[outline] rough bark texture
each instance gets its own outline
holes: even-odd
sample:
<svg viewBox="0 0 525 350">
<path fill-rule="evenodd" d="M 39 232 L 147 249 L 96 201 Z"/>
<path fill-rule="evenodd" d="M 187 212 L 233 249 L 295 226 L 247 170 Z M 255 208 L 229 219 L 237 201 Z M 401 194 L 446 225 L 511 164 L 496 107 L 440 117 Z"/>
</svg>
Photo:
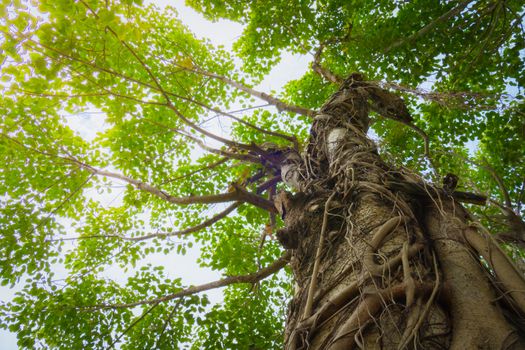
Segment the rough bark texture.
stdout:
<svg viewBox="0 0 525 350">
<path fill-rule="evenodd" d="M 285 221 L 285 228 L 278 232 L 278 237 L 284 247 L 292 251 L 291 263 L 296 283 L 295 293 L 290 306 L 285 339 L 286 349 L 492 349 L 525 349 L 525 344 L 520 320 L 525 308 L 523 279 L 490 238 L 470 223 L 468 214 L 454 199 L 405 170 L 393 168 L 382 161 L 373 142 L 366 136 L 369 109 L 408 121 L 410 117 L 400 98 L 365 81 L 356 73 L 348 78 L 314 118 L 310 140 L 303 154 L 290 153 L 282 168 L 282 179 L 295 190 L 295 194 L 282 192 L 276 197 L 275 204 Z M 391 182 L 417 185 L 425 191 L 401 191 L 389 188 Z"/>
</svg>

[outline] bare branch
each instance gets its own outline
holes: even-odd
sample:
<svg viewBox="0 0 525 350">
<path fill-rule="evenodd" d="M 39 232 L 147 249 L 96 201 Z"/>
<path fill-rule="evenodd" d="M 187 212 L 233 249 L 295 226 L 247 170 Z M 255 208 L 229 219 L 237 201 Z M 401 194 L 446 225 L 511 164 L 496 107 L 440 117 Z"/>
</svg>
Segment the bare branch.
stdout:
<svg viewBox="0 0 525 350">
<path fill-rule="evenodd" d="M 291 252 L 285 252 L 281 257 L 268 266 L 250 274 L 233 276 L 228 277 L 212 282 L 187 288 L 175 293 L 157 298 L 129 303 L 119 304 L 102 304 L 81 308 L 82 311 L 87 311 L 89 312 L 102 309 L 114 309 L 129 308 L 141 305 L 150 305 L 160 303 L 209 290 L 224 287 L 232 284 L 245 283 L 254 284 L 266 278 L 280 270 L 287 265 L 291 256 Z"/>
</svg>

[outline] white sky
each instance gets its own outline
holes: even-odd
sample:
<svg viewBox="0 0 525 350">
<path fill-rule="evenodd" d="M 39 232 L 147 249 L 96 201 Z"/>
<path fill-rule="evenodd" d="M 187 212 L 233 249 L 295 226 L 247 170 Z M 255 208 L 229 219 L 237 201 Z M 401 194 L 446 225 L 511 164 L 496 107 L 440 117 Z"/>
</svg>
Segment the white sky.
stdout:
<svg viewBox="0 0 525 350">
<path fill-rule="evenodd" d="M 207 21 L 199 14 L 190 8 L 185 6 L 182 0 L 169 1 L 165 0 L 147 1 L 147 3 L 155 3 L 162 7 L 168 5 L 175 7 L 179 13 L 180 19 L 195 33 L 198 38 L 209 38 L 214 45 L 223 45 L 227 50 L 239 38 L 242 32 L 242 26 L 236 23 L 222 20 L 214 23 Z M 184 284 L 200 284 L 220 278 L 216 272 L 198 267 L 195 261 L 199 254 L 198 247 L 189 250 L 186 256 L 180 256 L 174 254 L 167 256 L 161 254 L 152 256 L 148 261 L 155 265 L 165 265 L 166 261 L 170 261 L 169 266 L 166 266 L 166 272 L 171 277 L 181 277 Z M 307 69 L 311 58 L 304 56 L 285 54 L 280 62 L 257 88 L 268 93 L 274 90 L 278 92 L 287 81 L 301 77 Z M 84 113 L 76 115 L 68 115 L 69 125 L 84 138 L 91 141 L 98 132 L 104 129 L 104 116 L 98 113 Z M 15 334 L 0 330 L 0 350 L 13 350 L 18 349 Z M 12 297 L 17 288 L 11 290 L 0 286 L 0 300 L 5 301 Z M 222 299 L 222 293 L 218 291 L 208 292 L 211 300 L 218 301 Z"/>
</svg>

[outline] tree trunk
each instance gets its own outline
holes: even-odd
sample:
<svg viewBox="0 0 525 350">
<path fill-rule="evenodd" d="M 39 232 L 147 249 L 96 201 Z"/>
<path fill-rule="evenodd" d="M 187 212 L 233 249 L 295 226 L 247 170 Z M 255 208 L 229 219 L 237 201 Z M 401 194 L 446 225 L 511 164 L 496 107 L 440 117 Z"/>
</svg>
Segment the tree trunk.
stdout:
<svg viewBox="0 0 525 350">
<path fill-rule="evenodd" d="M 309 142 L 303 154 L 289 153 L 281 169 L 283 179 L 296 193 L 280 192 L 274 203 L 285 220 L 285 227 L 276 234 L 283 246 L 293 252 L 291 263 L 296 285 L 289 311 L 285 337 L 285 349 L 315 349 L 525 349 L 523 328 L 519 321 L 525 309 L 525 283 L 506 256 L 489 237 L 472 223 L 467 212 L 445 191 L 425 183 L 421 178 L 403 169 L 395 169 L 382 161 L 373 142 L 367 136 L 369 108 L 383 115 L 407 120 L 410 116 L 400 98 L 365 81 L 357 74 L 352 74 L 315 117 Z M 394 190 L 392 184 L 408 190 Z"/>
</svg>

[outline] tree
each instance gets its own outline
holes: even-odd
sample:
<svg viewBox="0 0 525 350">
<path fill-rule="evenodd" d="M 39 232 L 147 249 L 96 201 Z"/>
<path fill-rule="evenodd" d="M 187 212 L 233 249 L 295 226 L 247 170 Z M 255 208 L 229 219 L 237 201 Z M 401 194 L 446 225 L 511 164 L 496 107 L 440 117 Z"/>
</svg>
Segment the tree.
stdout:
<svg viewBox="0 0 525 350">
<path fill-rule="evenodd" d="M 175 9 L 162 10 L 133 1 L 62 0 L 33 2 L 5 1 L 2 6 L 2 151 L 1 284 L 22 286 L 21 292 L 0 307 L 1 326 L 17 333 L 21 348 L 208 348 L 265 349 L 285 347 L 289 349 L 406 348 L 431 349 L 524 348 L 525 280 L 515 265 L 523 262 L 525 162 L 525 124 L 523 96 L 523 3 L 518 1 L 412 2 L 377 1 L 253 2 L 191 0 L 190 4 L 211 19 L 227 18 L 247 25 L 233 54 L 197 39 L 177 20 Z M 162 266 L 136 266 L 153 254 L 185 254 L 185 246 L 170 238 L 201 244 L 200 264 L 220 271 L 224 278 L 197 287 L 167 276 Z M 278 97 L 253 88 L 276 63 L 284 50 L 312 55 L 312 70 L 299 80 L 289 82 Z M 89 107 L 103 112 L 108 127 L 91 142 L 81 138 L 69 127 L 64 114 L 81 112 Z M 119 205 L 103 205 L 89 192 L 110 193 L 115 181 L 126 184 L 124 197 Z M 228 135 L 202 125 L 213 115 L 229 121 Z M 224 286 L 224 303 L 210 306 L 204 291 Z M 123 283 L 103 272 L 113 265 L 129 275 Z M 277 111 L 254 107 L 255 98 L 276 107 Z M 233 103 L 244 104 L 242 114 L 226 112 Z M 55 281 L 54 272 L 65 269 L 66 279 Z M 242 59 L 242 68 L 235 65 L 235 55 Z"/>
</svg>

